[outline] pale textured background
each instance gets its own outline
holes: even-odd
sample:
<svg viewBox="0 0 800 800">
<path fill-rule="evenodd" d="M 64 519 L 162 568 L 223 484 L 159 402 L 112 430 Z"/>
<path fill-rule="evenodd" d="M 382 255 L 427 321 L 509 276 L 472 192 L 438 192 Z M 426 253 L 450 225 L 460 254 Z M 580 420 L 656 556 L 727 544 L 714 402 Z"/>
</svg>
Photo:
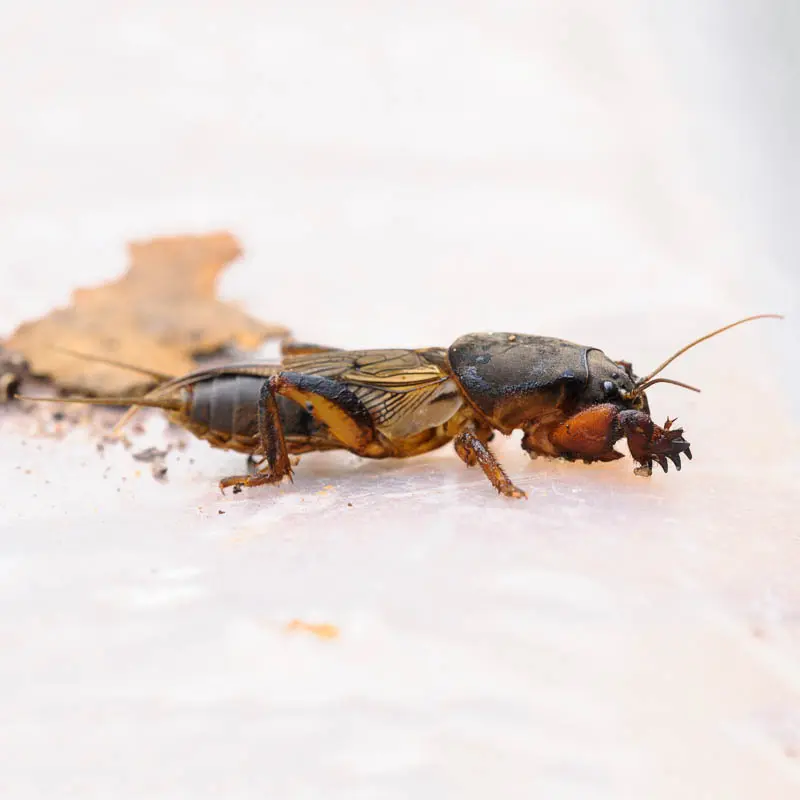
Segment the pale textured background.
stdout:
<svg viewBox="0 0 800 800">
<path fill-rule="evenodd" d="M 0 243 L 0 334 L 66 300 L 71 289 L 118 275 L 128 238 L 228 227 L 242 237 L 248 256 L 223 280 L 225 296 L 245 299 L 252 313 L 288 323 L 300 337 L 346 347 L 443 345 L 467 330 L 496 328 L 562 336 L 598 346 L 647 370 L 684 341 L 730 319 L 760 311 L 784 311 L 791 319 L 740 329 L 686 356 L 669 374 L 703 386 L 702 396 L 661 387 L 650 396 L 657 418 L 679 415 L 696 456 L 680 475 L 634 478 L 630 460 L 601 468 L 529 462 L 514 441 L 497 445 L 510 474 L 531 494 L 527 504 L 505 501 L 447 450 L 408 463 L 366 463 L 335 455 L 303 459 L 294 486 L 221 498 L 214 482 L 243 464 L 200 443 L 170 462 L 170 483 L 159 486 L 120 449 L 99 458 L 85 432 L 62 442 L 31 437 L 30 422 L 0 410 L 0 791 L 13 798 L 649 798 L 796 798 L 800 789 L 800 525 L 796 519 L 798 378 L 798 6 L 793 2 L 617 3 L 197 2 L 191 12 L 148 0 L 126 5 L 78 0 L 8 6 L 0 33 Z M 281 632 L 292 617 L 336 623 L 342 638 L 330 643 Z M 163 442 L 163 424 L 154 416 L 142 444 Z"/>
</svg>

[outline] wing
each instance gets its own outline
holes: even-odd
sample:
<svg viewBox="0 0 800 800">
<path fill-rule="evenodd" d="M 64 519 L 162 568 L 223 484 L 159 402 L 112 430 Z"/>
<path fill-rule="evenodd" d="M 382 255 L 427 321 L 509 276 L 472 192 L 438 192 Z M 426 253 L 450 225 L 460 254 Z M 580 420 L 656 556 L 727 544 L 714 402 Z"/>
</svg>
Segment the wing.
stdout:
<svg viewBox="0 0 800 800">
<path fill-rule="evenodd" d="M 283 369 L 326 377 L 342 382 L 360 399 L 372 416 L 377 427 L 390 436 L 407 436 L 427 427 L 432 427 L 452 415 L 461 404 L 460 394 L 442 365 L 444 351 L 433 351 L 396 350 L 334 351 L 288 357 L 283 362 Z"/>
<path fill-rule="evenodd" d="M 283 362 L 283 369 L 328 377 L 356 385 L 374 386 L 378 385 L 397 391 L 410 391 L 416 388 L 445 380 L 447 376 L 440 366 L 427 358 L 419 351 L 412 350 L 388 349 L 387 350 L 331 351 L 287 357 Z"/>
<path fill-rule="evenodd" d="M 149 394 L 159 394 L 190 386 L 211 378 L 226 375 L 246 375 L 267 378 L 280 371 L 281 365 L 276 362 L 260 362 L 254 361 L 220 365 L 211 367 L 203 367 L 181 376 L 169 380 L 155 387 Z"/>
</svg>

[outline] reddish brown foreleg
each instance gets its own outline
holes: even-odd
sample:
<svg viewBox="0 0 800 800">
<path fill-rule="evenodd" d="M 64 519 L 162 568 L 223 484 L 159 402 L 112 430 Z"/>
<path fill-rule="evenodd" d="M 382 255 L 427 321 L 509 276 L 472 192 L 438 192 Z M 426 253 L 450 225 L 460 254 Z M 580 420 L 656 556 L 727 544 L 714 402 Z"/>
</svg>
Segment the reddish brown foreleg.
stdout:
<svg viewBox="0 0 800 800">
<path fill-rule="evenodd" d="M 691 458 L 689 444 L 682 437 L 683 429 L 671 429 L 671 420 L 662 428 L 655 424 L 647 413 L 630 409 L 620 409 L 612 404 L 598 404 L 578 413 L 561 424 L 550 433 L 549 440 L 562 456 L 582 459 L 586 461 L 610 461 L 621 458 L 622 454 L 613 449 L 613 444 L 624 436 L 632 456 L 641 466 L 638 474 L 649 474 L 654 459 L 666 473 L 669 459 L 680 469 L 680 453 L 686 454 L 687 458 Z"/>
<path fill-rule="evenodd" d="M 550 432 L 548 439 L 562 456 L 590 461 L 612 461 L 624 456 L 613 449 L 614 443 L 621 438 L 623 434 L 617 423 L 619 408 L 612 404 L 600 404 L 588 408 L 571 417 Z"/>
<path fill-rule="evenodd" d="M 626 437 L 631 456 L 643 466 L 637 473 L 646 475 L 650 473 L 654 459 L 666 473 L 668 469 L 668 459 L 673 462 L 677 470 L 681 469 L 680 455 L 684 454 L 690 461 L 692 457 L 689 443 L 683 438 L 683 428 L 672 429 L 673 420 L 667 419 L 663 427 L 655 425 L 649 415 L 640 411 L 626 410 L 619 413 L 618 424 Z"/>
</svg>

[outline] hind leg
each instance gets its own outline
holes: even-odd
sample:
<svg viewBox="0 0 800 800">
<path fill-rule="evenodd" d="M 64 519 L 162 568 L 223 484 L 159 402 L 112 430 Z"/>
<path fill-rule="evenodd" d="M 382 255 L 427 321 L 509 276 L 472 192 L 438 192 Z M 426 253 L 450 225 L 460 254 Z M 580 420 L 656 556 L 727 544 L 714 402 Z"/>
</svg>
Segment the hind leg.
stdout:
<svg viewBox="0 0 800 800">
<path fill-rule="evenodd" d="M 292 480 L 292 470 L 287 451 L 276 398 L 276 376 L 272 375 L 262 386 L 258 406 L 258 419 L 259 435 L 263 457 L 258 463 L 252 462 L 256 470 L 246 475 L 231 476 L 221 480 L 219 485 L 221 490 L 231 486 L 236 487 L 248 487 L 281 482 L 285 476 Z"/>
<path fill-rule="evenodd" d="M 220 488 L 264 485 L 280 483 L 285 477 L 292 479 L 292 468 L 287 449 L 276 398 L 280 395 L 292 400 L 305 408 L 320 422 L 324 424 L 332 436 L 345 448 L 356 453 L 365 453 L 375 442 L 376 433 L 371 415 L 358 398 L 339 383 L 323 377 L 289 372 L 281 372 L 270 377 L 261 388 L 258 410 L 259 435 L 263 458 L 256 466 L 256 474 L 231 476 L 220 481 Z"/>
</svg>

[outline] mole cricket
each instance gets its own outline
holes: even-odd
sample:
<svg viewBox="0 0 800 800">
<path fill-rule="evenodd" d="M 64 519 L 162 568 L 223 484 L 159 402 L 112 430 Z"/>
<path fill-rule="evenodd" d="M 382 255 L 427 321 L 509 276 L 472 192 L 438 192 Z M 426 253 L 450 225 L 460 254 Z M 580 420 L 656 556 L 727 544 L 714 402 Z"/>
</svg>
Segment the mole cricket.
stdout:
<svg viewBox="0 0 800 800">
<path fill-rule="evenodd" d="M 344 449 L 364 458 L 404 458 L 427 453 L 452 441 L 457 455 L 469 466 L 479 466 L 498 493 L 515 499 L 527 495 L 512 482 L 487 445 L 497 431 L 507 436 L 517 429 L 523 430 L 522 447 L 528 454 L 589 462 L 610 462 L 624 457 L 613 445 L 624 437 L 639 475 L 650 476 L 654 461 L 667 473 L 669 461 L 680 471 L 682 454 L 691 460 L 690 445 L 669 418 L 662 427 L 652 421 L 646 390 L 658 383 L 668 383 L 698 392 L 697 388 L 658 375 L 676 358 L 703 341 L 751 320 L 783 317 L 767 313 L 742 319 L 694 340 L 640 379 L 629 362 L 610 359 L 600 349 L 549 337 L 509 333 L 472 333 L 461 337 L 447 348 L 348 350 L 284 341 L 280 363 L 246 362 L 199 369 L 182 377 L 171 377 L 101 357 L 81 354 L 73 355 L 139 371 L 159 383 L 142 396 L 45 398 L 23 397 L 19 399 L 131 406 L 117 429 L 141 406 L 165 410 L 171 421 L 217 448 L 234 450 L 255 458 L 252 473 L 223 478 L 220 489 L 276 484 L 293 477 L 290 455 Z"/>
</svg>

